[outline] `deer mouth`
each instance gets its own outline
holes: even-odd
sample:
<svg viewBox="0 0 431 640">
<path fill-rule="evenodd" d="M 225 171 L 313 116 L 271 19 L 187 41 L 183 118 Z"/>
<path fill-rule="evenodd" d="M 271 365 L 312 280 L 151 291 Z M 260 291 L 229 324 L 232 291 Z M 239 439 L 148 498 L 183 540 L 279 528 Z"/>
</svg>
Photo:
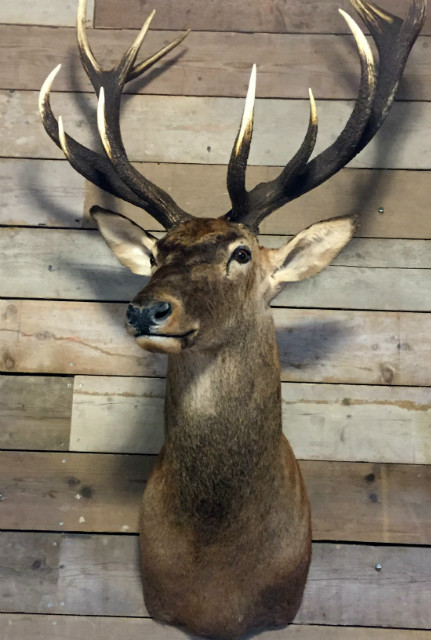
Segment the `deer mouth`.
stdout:
<svg viewBox="0 0 431 640">
<path fill-rule="evenodd" d="M 198 329 L 192 329 L 182 334 L 170 333 L 155 333 L 151 332 L 143 333 L 136 333 L 132 331 L 138 345 L 142 348 L 148 351 L 167 353 L 179 353 L 183 350 L 189 347 L 194 343 L 194 339 L 198 332 Z"/>
</svg>

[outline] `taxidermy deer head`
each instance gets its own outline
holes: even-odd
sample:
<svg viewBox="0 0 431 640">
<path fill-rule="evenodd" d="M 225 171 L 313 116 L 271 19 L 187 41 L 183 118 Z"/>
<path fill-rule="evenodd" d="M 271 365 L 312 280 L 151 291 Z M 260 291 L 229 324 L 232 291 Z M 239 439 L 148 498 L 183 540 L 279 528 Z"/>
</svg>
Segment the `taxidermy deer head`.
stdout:
<svg viewBox="0 0 431 640">
<path fill-rule="evenodd" d="M 331 218 L 310 226 L 278 250 L 260 247 L 257 236 L 260 222 L 276 209 L 323 183 L 348 163 L 374 136 L 388 113 L 411 48 L 423 23 L 427 0 L 413 0 L 405 21 L 363 0 L 351 1 L 369 30 L 379 51 L 378 72 L 366 38 L 351 17 L 341 10 L 357 42 L 361 71 L 359 91 L 351 116 L 336 141 L 310 161 L 317 135 L 316 107 L 310 90 L 310 120 L 302 145 L 277 178 L 246 191 L 245 174 L 252 134 L 256 71 L 253 67 L 241 125 L 230 157 L 227 182 L 232 208 L 218 219 L 196 218 L 182 210 L 164 190 L 149 181 L 130 164 L 122 140 L 119 122 L 121 94 L 125 84 L 143 73 L 180 43 L 186 33 L 138 65 L 137 56 L 153 14 L 116 67 L 104 71 L 89 48 L 85 28 L 85 0 L 80 0 L 78 15 L 78 41 L 82 64 L 98 96 L 98 127 L 105 154 L 89 150 L 65 133 L 61 118 L 56 119 L 50 105 L 50 90 L 59 66 L 47 77 L 40 94 L 40 108 L 45 129 L 76 170 L 104 190 L 148 211 L 168 232 L 158 241 L 131 220 L 96 206 L 91 209 L 102 235 L 121 263 L 139 275 L 150 276 L 127 309 L 126 326 L 142 348 L 169 354 L 165 414 L 166 441 L 145 490 L 140 519 L 140 531 L 144 592 L 147 609 L 158 620 L 183 626 L 194 633 L 222 638 L 235 638 L 251 629 L 291 623 L 300 605 L 311 557 L 311 537 L 309 503 L 297 462 L 282 432 L 279 360 L 274 326 L 269 303 L 287 283 L 310 277 L 324 269 L 352 237 L 356 222 L 350 217 Z"/>
</svg>

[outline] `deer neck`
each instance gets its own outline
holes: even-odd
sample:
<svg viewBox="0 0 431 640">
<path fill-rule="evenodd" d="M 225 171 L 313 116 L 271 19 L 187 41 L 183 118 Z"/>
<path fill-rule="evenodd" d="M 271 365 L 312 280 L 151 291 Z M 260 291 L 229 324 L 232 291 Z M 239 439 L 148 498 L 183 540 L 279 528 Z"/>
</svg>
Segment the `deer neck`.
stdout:
<svg viewBox="0 0 431 640">
<path fill-rule="evenodd" d="M 273 317 L 268 313 L 253 323 L 249 322 L 231 336 L 229 343 L 216 350 L 194 353 L 192 349 L 173 356 L 169 355 L 165 412 L 166 434 L 164 457 L 170 476 L 170 491 L 178 497 L 180 510 L 191 513 L 202 522 L 209 522 L 213 531 L 215 523 L 225 521 L 243 505 L 248 495 L 255 493 L 256 486 L 262 487 L 262 483 L 270 483 L 275 467 L 274 458 L 280 445 L 281 431 L 280 370 Z"/>
</svg>

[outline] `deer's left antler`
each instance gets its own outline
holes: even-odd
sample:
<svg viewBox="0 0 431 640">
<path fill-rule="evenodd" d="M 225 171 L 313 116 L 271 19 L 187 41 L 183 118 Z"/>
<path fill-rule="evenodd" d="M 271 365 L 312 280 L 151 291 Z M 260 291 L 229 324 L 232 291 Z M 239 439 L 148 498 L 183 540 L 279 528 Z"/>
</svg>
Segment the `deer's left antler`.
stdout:
<svg viewBox="0 0 431 640">
<path fill-rule="evenodd" d="M 317 135 L 317 119 L 313 97 L 310 90 L 311 113 L 309 125 L 304 141 L 298 152 L 275 179 L 259 184 L 250 191 L 245 189 L 245 174 L 252 133 L 255 74 L 253 70 L 240 130 L 233 149 L 229 165 L 227 182 L 232 208 L 226 215 L 229 220 L 243 223 L 256 230 L 263 219 L 285 204 L 320 185 L 346 165 L 351 159 L 361 151 L 376 133 L 385 119 L 391 106 L 410 51 L 423 25 L 427 4 L 426 0 L 412 0 L 407 17 L 403 20 L 364 0 L 351 0 L 352 4 L 370 30 L 379 52 L 379 69 L 376 77 L 372 52 L 361 29 L 348 14 L 340 10 L 355 37 L 361 62 L 361 77 L 358 97 L 348 122 L 334 143 L 310 161 Z"/>
</svg>

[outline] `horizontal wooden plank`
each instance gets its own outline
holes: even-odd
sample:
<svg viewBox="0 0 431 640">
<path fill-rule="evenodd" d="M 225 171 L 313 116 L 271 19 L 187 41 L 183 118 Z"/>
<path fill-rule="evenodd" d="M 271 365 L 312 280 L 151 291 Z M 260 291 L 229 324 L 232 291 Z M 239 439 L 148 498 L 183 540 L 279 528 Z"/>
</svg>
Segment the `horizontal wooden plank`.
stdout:
<svg viewBox="0 0 431 640">
<path fill-rule="evenodd" d="M 0 253 L 3 258 L 0 268 L 0 296 L 7 297 L 60 299 L 69 300 L 130 301 L 143 286 L 143 279 L 120 265 L 99 234 L 88 231 L 18 229 L 0 228 Z M 334 265 L 312 280 L 290 284 L 272 303 L 277 306 L 390 310 L 431 311 L 431 241 L 381 240 L 356 240 L 334 260 Z M 281 246 L 286 238 L 263 236 L 262 241 L 265 246 Z M 427 268 L 416 268 L 420 265 Z"/>
<path fill-rule="evenodd" d="M 84 179 L 77 173 L 71 170 L 70 165 L 64 161 L 44 161 L 25 159 L 0 159 L 0 225 L 19 225 L 61 227 L 80 227 L 82 223 L 84 192 Z"/>
<path fill-rule="evenodd" d="M 51 377 L 43 376 L 15 376 L 1 375 L 0 380 L 0 449 L 11 449 L 63 450 L 68 448 L 70 432 L 73 387 L 72 378 Z"/>
<path fill-rule="evenodd" d="M 272 0 L 263 4 L 257 0 L 221 0 L 217 3 L 203 4 L 196 0 L 189 0 L 182 10 L 174 0 L 154 0 L 151 4 L 157 11 L 154 23 L 154 27 L 170 29 L 184 29 L 191 28 L 197 30 L 287 32 L 311 33 L 309 32 L 347 33 L 347 26 L 336 13 L 339 6 L 353 15 L 352 7 L 347 0 L 327 0 L 317 3 L 313 0 L 289 0 L 288 4 Z M 118 0 L 97 0 L 95 21 L 96 27 L 134 28 L 142 22 L 150 10 L 146 3 L 144 7 L 141 0 L 130 0 L 126 11 L 120 11 Z M 386 0 L 380 4 L 391 12 L 401 16 L 405 15 L 408 5 L 407 0 Z M 423 33 L 431 33 L 430 15 L 428 16 Z"/>
<path fill-rule="evenodd" d="M 130 533 L 137 531 L 137 521 L 142 493 L 155 456 L 138 456 L 73 453 L 38 453 L 3 451 L 0 455 L 0 484 L 2 495 L 0 506 L 0 529 Z M 314 540 L 359 541 L 378 543 L 431 544 L 431 508 L 428 498 L 431 488 L 431 466 L 314 461 L 301 461 L 301 465 L 311 502 Z"/>
<path fill-rule="evenodd" d="M 145 615 L 138 564 L 138 542 L 135 536 L 113 535 L 91 536 L 11 532 L 1 534 L 0 583 L 8 587 L 0 590 L 0 607 L 4 613 L 20 611 L 24 613 L 59 613 L 77 615 L 140 616 Z M 297 623 L 308 624 L 376 626 L 427 629 L 431 628 L 431 611 L 428 605 L 431 597 L 431 555 L 426 547 L 383 547 L 321 543 L 314 545 L 314 553 L 303 604 L 296 620 Z M 383 566 L 381 572 L 375 569 L 377 562 Z"/>
<path fill-rule="evenodd" d="M 357 235 L 362 237 L 431 238 L 431 224 L 426 213 L 428 205 L 430 173 L 423 171 L 345 169 L 316 189 L 283 207 L 262 222 L 261 229 L 262 233 L 296 233 L 322 218 L 355 213 L 360 215 L 361 223 Z M 220 216 L 230 209 L 230 203 L 226 188 L 226 167 L 214 165 L 199 165 L 140 163 L 136 165 L 147 178 L 163 187 L 186 210 L 197 216 Z M 144 211 L 108 195 L 87 182 L 85 204 L 86 213 L 95 202 L 124 214 L 139 222 L 149 230 L 161 229 L 160 225 Z M 250 166 L 247 172 L 249 186 L 272 179 L 279 173 L 281 168 Z M 85 222 L 86 227 L 94 227 L 93 221 L 86 215 Z M 208 184 L 211 184 L 211 196 L 208 197 Z"/>
<path fill-rule="evenodd" d="M 130 160 L 143 161 L 227 164 L 243 108 L 243 99 L 160 96 L 146 96 L 134 96 L 132 101 L 125 101 L 123 111 L 123 138 Z M 424 132 L 431 128 L 431 102 L 406 103 L 398 102 L 394 106 L 384 127 L 374 141 L 349 164 L 354 168 L 431 169 L 431 150 Z M 256 104 L 255 132 L 249 164 L 278 166 L 289 161 L 300 145 L 307 127 L 309 107 L 305 100 L 257 99 Z M 11 92 L 3 90 L 0 94 L 1 157 L 33 157 L 43 159 L 62 158 L 62 153 L 52 142 L 42 128 L 37 107 L 37 93 L 32 91 L 19 91 Z M 67 131 L 85 145 L 91 145 L 94 136 L 84 124 L 88 118 L 94 123 L 94 98 L 89 94 L 80 94 L 75 98 L 70 93 L 55 93 L 52 100 L 54 112 L 64 115 Z M 352 102 L 327 100 L 318 102 L 319 119 L 321 126 L 316 148 L 317 152 L 328 146 L 342 129 L 352 110 Z"/>
<path fill-rule="evenodd" d="M 286 381 L 408 385 L 431 386 L 431 314 L 416 313 L 312 310 L 308 309 L 274 309 L 274 313 L 282 366 L 282 379 Z M 0 304 L 0 370 L 10 373 L 64 373 L 99 374 L 160 377 L 164 375 L 166 364 L 163 356 L 141 350 L 124 329 L 124 304 L 14 300 L 2 300 Z"/>
<path fill-rule="evenodd" d="M 8 640 L 20 640 L 27 638 L 34 640 L 75 640 L 80 637 L 84 637 L 88 640 L 118 640 L 118 636 L 125 640 L 140 640 L 144 637 L 153 640 L 192 640 L 197 638 L 176 628 L 160 625 L 148 618 L 124 618 L 88 616 L 73 616 L 14 614 L 0 614 L 0 630 Z M 365 628 L 357 627 L 342 627 L 294 624 L 286 628 L 259 633 L 259 640 L 430 640 L 431 632 L 414 630 Z"/>
<path fill-rule="evenodd" d="M 297 383 L 282 383 L 283 429 L 299 458 L 327 460 L 431 464 L 431 401 L 429 388 L 335 385 Z M 163 441 L 163 410 L 166 381 L 159 379 L 77 376 L 75 380 L 70 445 L 72 451 L 114 452 L 155 454 L 160 451 Z"/>
<path fill-rule="evenodd" d="M 317 99 L 356 99 L 359 74 L 358 56 L 350 36 L 253 33 L 246 34 L 230 33 L 192 32 L 176 56 L 172 55 L 167 64 L 165 60 L 154 67 L 145 84 L 140 81 L 127 86 L 126 92 L 175 95 L 245 97 L 251 66 L 255 61 L 258 66 L 257 96 L 273 98 L 307 98 L 309 86 Z M 74 90 L 93 91 L 92 87 L 84 72 L 77 74 L 78 56 L 75 31 L 71 29 L 35 27 L 0 25 L 0 39 L 5 47 L 6 62 L 0 70 L 0 89 L 39 90 L 48 72 L 58 63 L 62 63 L 62 69 L 55 86 L 56 90 L 67 91 L 70 87 L 70 78 L 74 77 Z M 397 98 L 413 100 L 431 100 L 428 37 L 420 37 L 413 50 Z M 136 36 L 136 31 L 116 30 L 110 33 L 103 30 L 94 30 L 89 36 L 97 59 L 108 69 L 115 65 Z M 158 50 L 178 34 L 170 31 L 150 31 L 143 46 L 142 58 Z"/>
<path fill-rule="evenodd" d="M 58 26 L 71 26 L 76 24 L 76 8 L 75 4 L 69 0 L 57 0 L 54 3 L 49 0 L 40 0 L 36 4 L 30 0 L 14 0 L 14 2 L 2 2 L 0 9 L 0 23 L 13 24 L 34 24 Z M 87 0 L 87 24 L 93 24 L 94 4 L 94 0 Z"/>
</svg>

